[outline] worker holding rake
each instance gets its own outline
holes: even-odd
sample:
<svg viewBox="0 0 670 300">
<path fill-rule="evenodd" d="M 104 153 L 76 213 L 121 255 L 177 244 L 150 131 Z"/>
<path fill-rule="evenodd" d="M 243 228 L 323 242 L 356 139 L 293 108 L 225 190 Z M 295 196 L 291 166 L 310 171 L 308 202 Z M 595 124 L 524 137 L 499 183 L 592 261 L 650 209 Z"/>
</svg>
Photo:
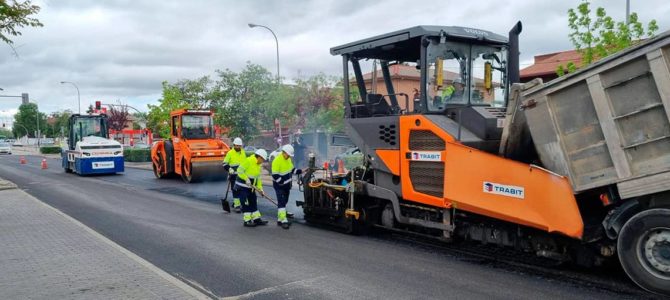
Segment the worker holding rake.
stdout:
<svg viewBox="0 0 670 300">
<path fill-rule="evenodd" d="M 243 217 L 245 227 L 254 227 L 260 225 L 266 225 L 267 221 L 261 219 L 261 214 L 257 206 L 257 200 L 256 191 L 266 198 L 263 188 L 261 180 L 262 163 L 267 160 L 268 154 L 264 149 L 258 149 L 253 155 L 246 158 L 240 165 L 237 170 L 237 177 L 234 187 L 237 191 L 242 205 Z"/>
</svg>

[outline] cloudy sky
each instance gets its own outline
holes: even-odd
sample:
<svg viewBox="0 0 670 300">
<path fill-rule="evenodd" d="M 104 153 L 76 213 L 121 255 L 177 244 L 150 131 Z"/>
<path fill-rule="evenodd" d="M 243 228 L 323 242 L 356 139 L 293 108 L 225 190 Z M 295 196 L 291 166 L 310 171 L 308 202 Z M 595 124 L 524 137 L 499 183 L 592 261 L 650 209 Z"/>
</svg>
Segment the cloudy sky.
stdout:
<svg viewBox="0 0 670 300">
<path fill-rule="evenodd" d="M 275 72 L 275 43 L 270 33 L 262 28 L 251 29 L 246 25 L 251 22 L 266 25 L 274 30 L 280 41 L 281 75 L 287 79 L 321 73 L 336 75 L 340 73 L 340 59 L 329 54 L 330 47 L 370 36 L 417 25 L 456 25 L 484 29 L 506 35 L 515 21 L 521 20 L 524 25 L 521 37 L 522 67 L 532 62 L 533 55 L 570 49 L 571 45 L 567 38 L 567 10 L 581 2 L 577 0 L 545 1 L 532 0 L 498 1 L 410 1 L 396 0 L 374 1 L 338 0 L 247 1 L 209 0 L 178 1 L 174 0 L 115 0 L 95 1 L 73 0 L 34 0 L 42 9 L 37 17 L 45 24 L 43 28 L 23 29 L 23 35 L 14 39 L 18 58 L 7 45 L 0 45 L 0 95 L 19 95 L 25 91 L 39 104 L 40 110 L 48 112 L 77 108 L 76 90 L 70 85 L 60 85 L 59 81 L 73 81 L 80 87 L 82 110 L 96 100 L 113 103 L 119 100 L 145 111 L 147 103 L 156 103 L 160 96 L 162 82 L 213 74 L 218 69 L 239 70 L 249 61 L 260 64 Z M 666 0 L 631 0 L 631 10 L 639 14 L 642 21 L 657 20 L 661 31 L 670 30 L 670 2 Z M 592 7 L 603 6 L 614 19 L 625 19 L 625 0 L 593 1 Z M 0 118 L 6 118 L 20 105 L 20 99 L 0 98 Z"/>
</svg>

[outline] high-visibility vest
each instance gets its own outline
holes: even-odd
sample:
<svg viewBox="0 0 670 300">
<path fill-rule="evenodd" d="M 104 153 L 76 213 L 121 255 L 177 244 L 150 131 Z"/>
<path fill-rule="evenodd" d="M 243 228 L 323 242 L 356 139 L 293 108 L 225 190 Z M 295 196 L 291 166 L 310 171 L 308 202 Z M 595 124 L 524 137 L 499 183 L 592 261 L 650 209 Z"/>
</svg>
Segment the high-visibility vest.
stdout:
<svg viewBox="0 0 670 300">
<path fill-rule="evenodd" d="M 286 187 L 290 188 L 292 180 L 292 175 L 294 171 L 294 167 L 292 161 L 290 157 L 286 159 L 282 153 L 273 160 L 272 165 L 272 169 L 273 185 L 276 187 Z"/>
<path fill-rule="evenodd" d="M 224 165 L 229 165 L 233 171 L 234 172 L 236 172 L 239 165 L 247 158 L 244 150 L 240 148 L 240 151 L 235 151 L 234 147 L 228 151 L 224 159 Z"/>
<path fill-rule="evenodd" d="M 443 89 L 441 97 L 444 99 L 448 99 L 455 91 L 455 88 L 451 85 L 450 85 Z"/>
<path fill-rule="evenodd" d="M 246 183 L 249 182 L 255 185 L 256 188 L 261 191 L 263 190 L 260 175 L 261 175 L 262 167 L 257 161 L 256 155 L 251 155 L 244 160 L 237 168 L 237 174 L 236 185 L 246 188 L 252 188 Z"/>
</svg>

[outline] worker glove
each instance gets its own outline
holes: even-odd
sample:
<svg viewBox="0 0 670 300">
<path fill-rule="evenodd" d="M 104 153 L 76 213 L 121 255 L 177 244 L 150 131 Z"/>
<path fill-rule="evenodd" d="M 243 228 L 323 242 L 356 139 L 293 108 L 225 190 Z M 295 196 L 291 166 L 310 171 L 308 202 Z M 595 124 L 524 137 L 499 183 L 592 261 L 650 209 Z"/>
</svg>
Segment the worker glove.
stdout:
<svg viewBox="0 0 670 300">
<path fill-rule="evenodd" d="M 302 174 L 302 169 L 294 169 L 294 173 L 295 175 L 299 175 Z"/>
<path fill-rule="evenodd" d="M 225 164 L 224 163 L 223 167 L 226 172 L 229 172 L 230 166 L 231 165 Z"/>
</svg>

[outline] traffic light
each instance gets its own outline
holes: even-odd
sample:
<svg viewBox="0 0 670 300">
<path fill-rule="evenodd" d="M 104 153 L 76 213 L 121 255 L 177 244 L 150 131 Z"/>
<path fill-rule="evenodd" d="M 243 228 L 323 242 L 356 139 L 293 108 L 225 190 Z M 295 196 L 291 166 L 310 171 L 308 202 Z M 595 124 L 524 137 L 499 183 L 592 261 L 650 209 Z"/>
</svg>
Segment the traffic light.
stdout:
<svg viewBox="0 0 670 300">
<path fill-rule="evenodd" d="M 21 97 L 22 99 L 22 104 L 28 104 L 29 102 L 29 94 L 27 93 L 22 93 Z"/>
<path fill-rule="evenodd" d="M 97 111 L 101 110 L 101 101 L 95 101 L 95 110 L 99 110 Z"/>
</svg>

